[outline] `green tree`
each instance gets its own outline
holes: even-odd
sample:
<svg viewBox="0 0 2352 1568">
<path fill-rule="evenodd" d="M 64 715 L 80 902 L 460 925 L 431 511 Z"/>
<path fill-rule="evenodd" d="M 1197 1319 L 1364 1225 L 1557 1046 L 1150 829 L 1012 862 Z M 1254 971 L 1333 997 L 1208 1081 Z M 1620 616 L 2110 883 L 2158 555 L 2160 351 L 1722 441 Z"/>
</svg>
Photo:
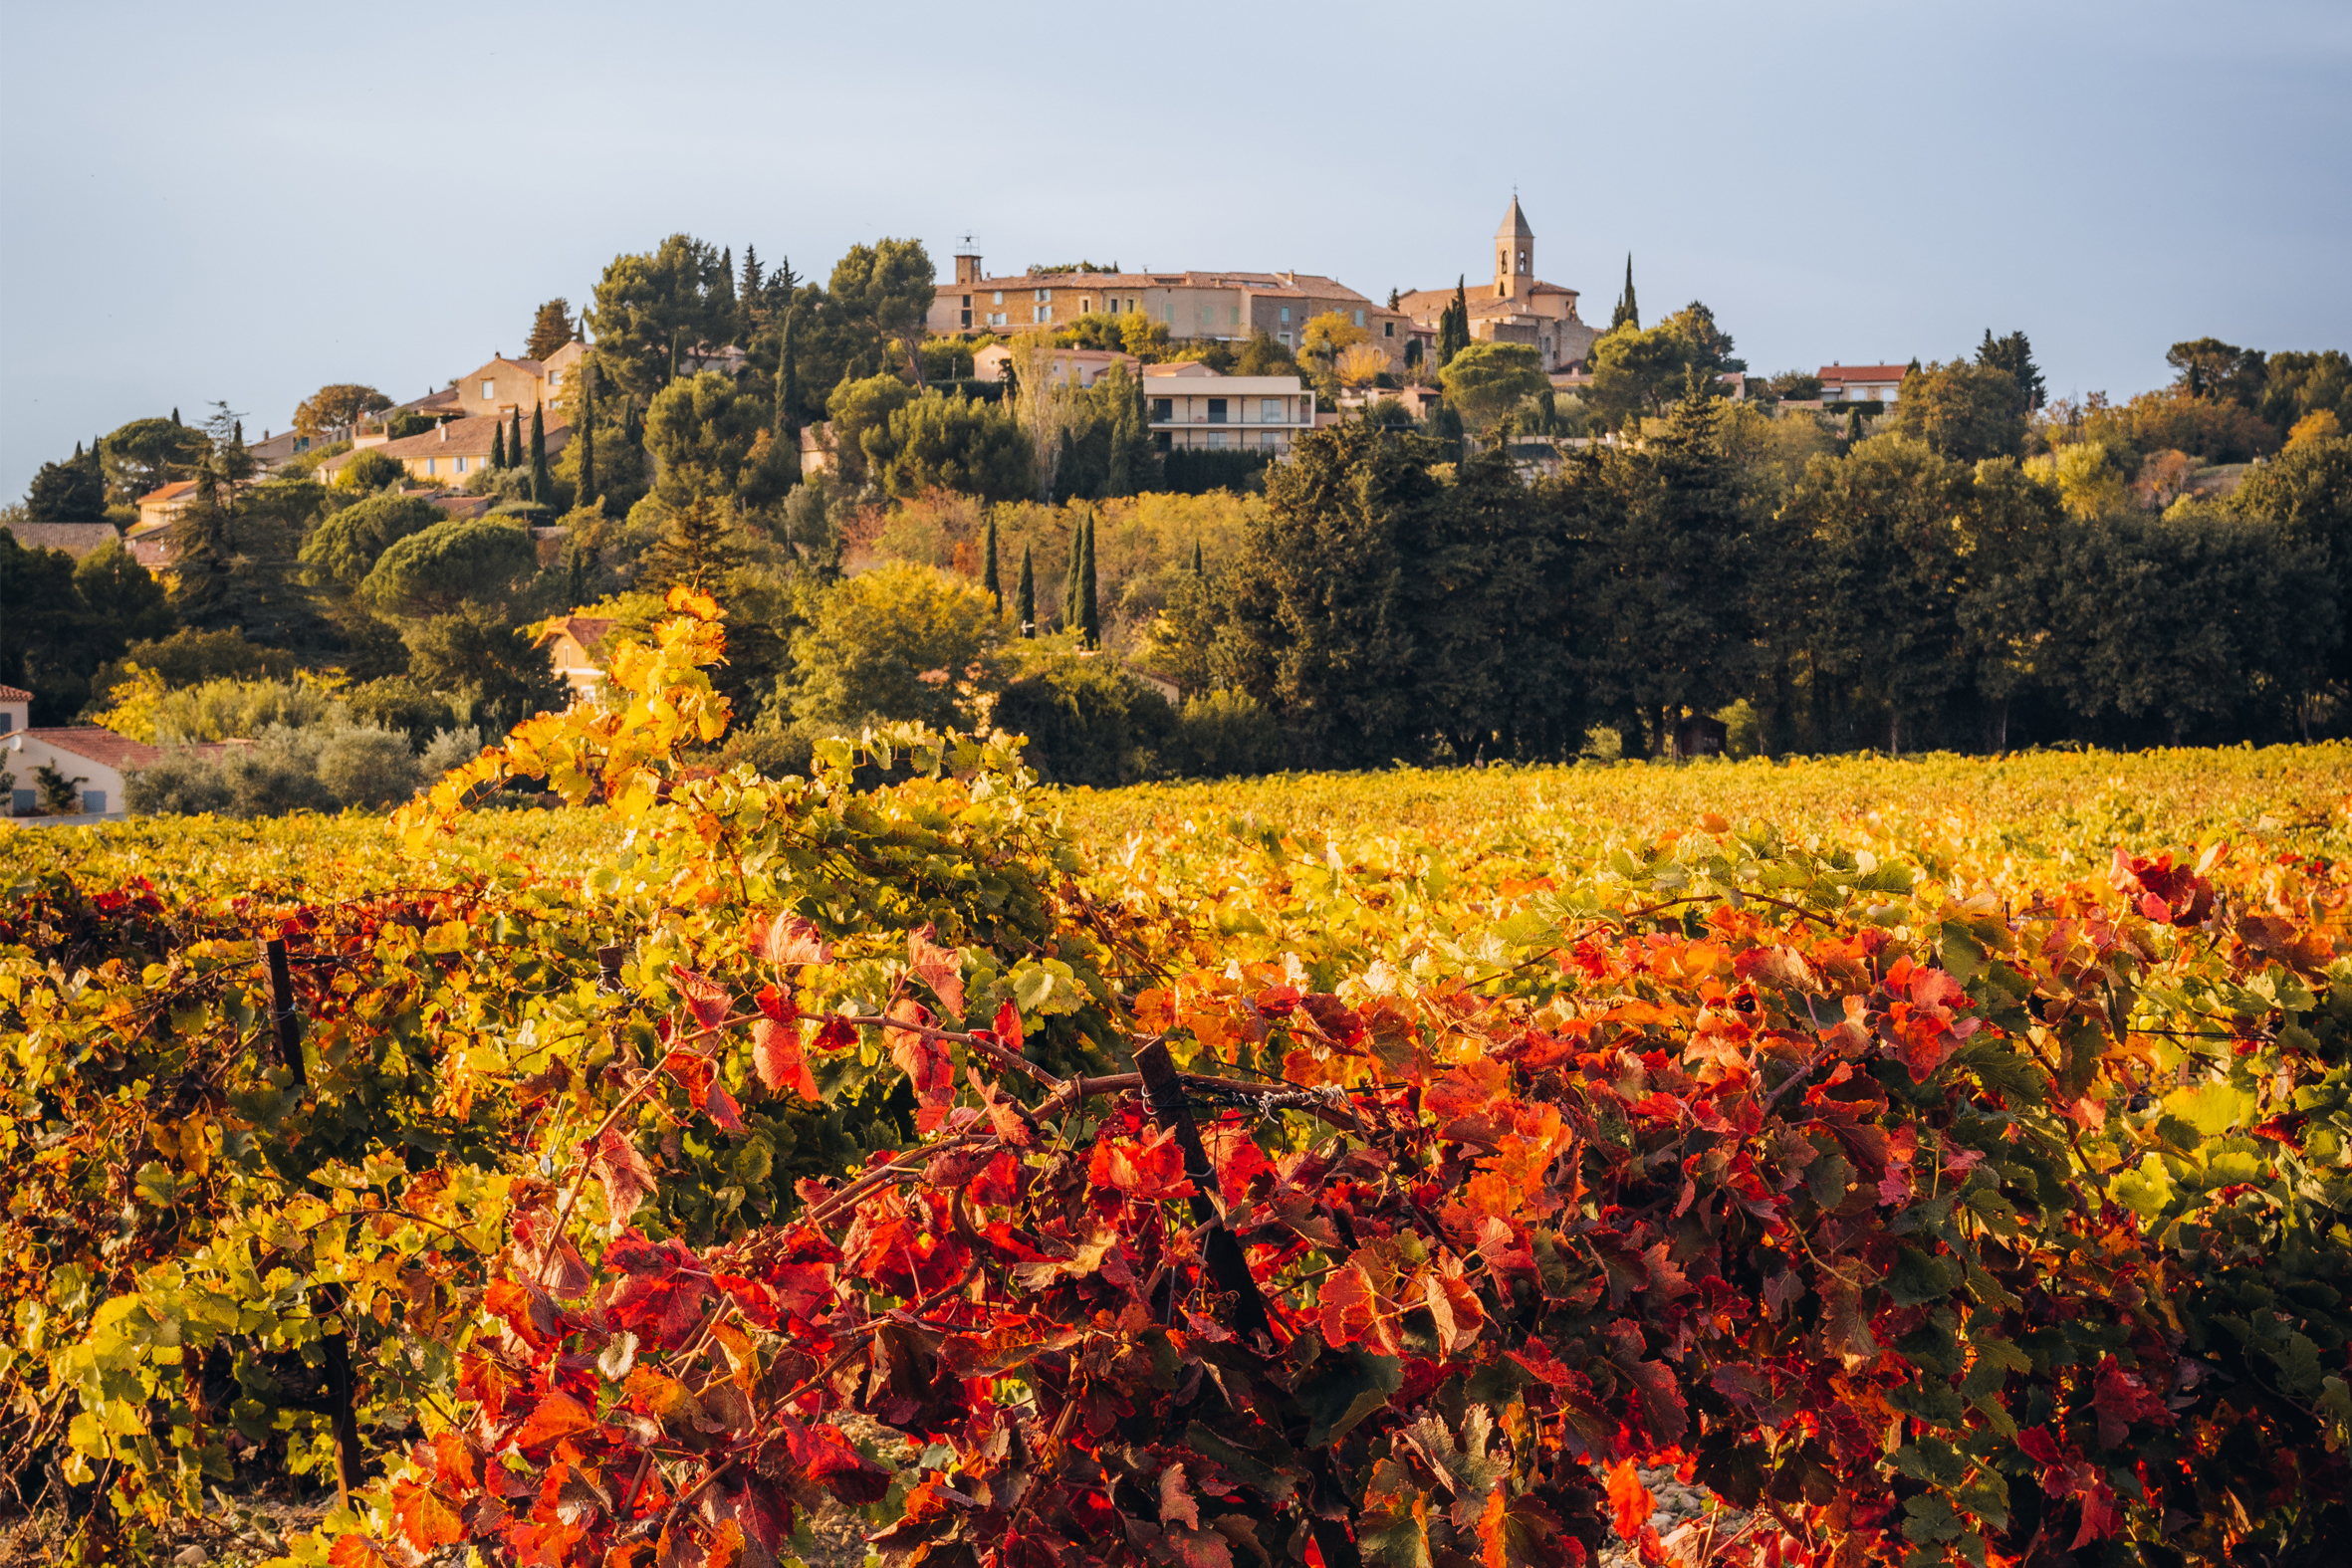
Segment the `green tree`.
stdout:
<svg viewBox="0 0 2352 1568">
<path fill-rule="evenodd" d="M 680 354 L 731 336 L 732 322 L 720 322 L 713 284 L 720 263 L 716 250 L 682 232 L 668 237 L 652 253 L 617 257 L 606 268 L 595 289 L 593 308 L 583 317 L 595 334 L 594 360 L 610 386 L 639 403 L 647 402 L 677 375 Z"/>
<path fill-rule="evenodd" d="M 1906 374 L 1888 426 L 1893 432 L 1913 437 L 1943 456 L 1967 463 L 1998 457 L 2023 457 L 2026 437 L 2026 401 L 2009 369 L 1983 363 L 1973 364 L 1957 358 L 1947 363 L 1933 363 Z"/>
<path fill-rule="evenodd" d="M 884 239 L 871 246 L 855 245 L 834 267 L 827 294 L 851 329 L 866 335 L 878 355 L 893 357 L 905 365 L 909 379 L 918 388 L 925 386 L 919 350 L 925 322 L 936 293 L 934 268 L 920 241 Z"/>
<path fill-rule="evenodd" d="M 363 494 L 371 494 L 399 484 L 407 478 L 405 467 L 398 461 L 373 448 L 357 451 L 335 474 L 336 487 Z"/>
<path fill-rule="evenodd" d="M 527 336 L 526 357 L 544 362 L 577 336 L 578 330 L 572 319 L 568 299 L 557 297 L 541 305 L 536 311 Z"/>
<path fill-rule="evenodd" d="M 389 613 L 406 617 L 445 616 L 468 604 L 503 603 L 519 580 L 537 568 L 536 547 L 528 530 L 503 519 L 469 519 L 451 518 L 392 542 L 357 587 L 357 598 Z"/>
<path fill-rule="evenodd" d="M 833 390 L 826 406 L 843 479 L 854 485 L 862 485 L 869 479 L 863 440 L 869 430 L 887 431 L 891 415 L 914 398 L 914 390 L 896 375 L 885 372 L 852 380 L 842 380 Z"/>
<path fill-rule="evenodd" d="M 1236 361 L 1234 373 L 1243 376 L 1298 374 L 1297 362 L 1290 349 L 1261 328 L 1256 328 L 1244 345 Z"/>
<path fill-rule="evenodd" d="M 2339 618 L 2352 623 L 2352 437 L 2336 436 L 2302 441 L 2251 469 L 2226 503 L 2231 515 L 2248 522 L 2262 522 L 2276 529 L 2287 544 L 2309 552 L 2332 583 Z M 2336 679 L 2352 683 L 2352 634 L 2337 641 L 2331 672 Z"/>
<path fill-rule="evenodd" d="M 660 538 L 647 553 L 641 567 L 641 579 L 647 587 L 662 589 L 679 583 L 712 589 L 746 559 L 733 500 L 722 494 L 696 494 L 670 512 Z"/>
<path fill-rule="evenodd" d="M 656 395 L 646 417 L 645 444 L 659 464 L 655 493 L 674 508 L 698 497 L 736 495 L 761 428 L 764 413 L 755 400 L 742 394 L 735 380 L 717 371 L 705 371 L 673 382 Z"/>
<path fill-rule="evenodd" d="M 2209 336 L 2174 343 L 2165 356 L 2178 373 L 2176 384 L 2193 397 L 2231 403 L 2251 410 L 2260 406 L 2266 383 L 2266 357 L 2260 349 L 2241 348 Z"/>
<path fill-rule="evenodd" d="M 1613 311 L 1609 330 L 1612 334 L 1627 327 L 1640 332 L 1640 319 L 1629 251 L 1626 264 L 1623 289 Z"/>
<path fill-rule="evenodd" d="M 939 727 L 968 728 L 973 721 L 972 701 L 993 682 L 992 665 L 1003 634 L 1002 624 L 985 590 L 936 568 L 895 560 L 835 583 L 819 598 L 808 626 L 793 638 L 790 707 L 805 724 L 854 725 L 870 720 L 916 720 Z"/>
<path fill-rule="evenodd" d="M 993 507 L 989 512 L 985 535 L 985 562 L 982 584 L 1001 612 L 1003 601 L 999 563 L 999 535 L 997 519 Z"/>
<path fill-rule="evenodd" d="M 1691 346 L 1687 361 L 1711 378 L 1725 372 L 1746 371 L 1747 362 L 1734 355 L 1734 338 L 1718 325 L 1711 310 L 1703 302 L 1693 301 L 1682 310 L 1671 315 L 1660 325 L 1682 336 Z"/>
<path fill-rule="evenodd" d="M 535 645 L 527 630 L 509 625 L 498 613 L 478 603 L 433 617 L 410 630 L 411 673 L 426 689 L 447 694 L 468 705 L 468 722 L 490 733 L 501 732 L 535 713 L 558 710 L 566 704 L 568 690 L 555 673 L 547 649 Z"/>
<path fill-rule="evenodd" d="M 928 392 L 891 410 L 884 424 L 865 426 L 859 438 L 868 471 L 893 495 L 907 499 L 934 487 L 975 495 L 992 502 L 1020 499 L 1034 491 L 1032 448 L 1026 435 L 1003 405 Z"/>
<path fill-rule="evenodd" d="M 1094 510 L 1089 508 L 1083 525 L 1081 561 L 1079 575 L 1078 617 L 1077 623 L 1088 647 L 1098 647 L 1100 642 L 1099 592 L 1095 546 L 1096 520 Z"/>
<path fill-rule="evenodd" d="M 108 540 L 75 565 L 73 577 L 76 592 L 96 622 L 96 642 L 110 659 L 131 642 L 165 637 L 174 624 L 164 585 L 131 556 L 119 540 Z"/>
<path fill-rule="evenodd" d="M 992 716 L 993 726 L 1029 738 L 1023 760 L 1048 784 L 1104 787 L 1136 783 L 1154 771 L 1158 752 L 1175 728 L 1176 714 L 1160 696 L 1108 659 L 1079 657 L 1076 650 L 1059 643 L 1031 653 L 1022 675 L 1005 686 Z"/>
<path fill-rule="evenodd" d="M 31 719 L 35 725 L 67 724 L 91 695 L 90 671 L 107 658 L 105 630 L 81 598 L 75 582 L 76 564 L 66 551 L 22 547 L 10 531 L 0 527 L 0 682 L 33 692 Z"/>
<path fill-rule="evenodd" d="M 389 545 L 443 522 L 448 515 L 426 500 L 379 493 L 323 516 L 302 545 L 300 558 L 314 582 L 351 591 L 365 579 Z"/>
<path fill-rule="evenodd" d="M 1442 312 L 1436 346 L 1438 366 L 1441 372 L 1456 354 L 1469 345 L 1471 339 L 1465 278 L 1459 276 L 1455 298 Z"/>
<path fill-rule="evenodd" d="M 1978 365 L 2006 371 L 2012 377 L 2021 406 L 2018 412 L 2027 414 L 2043 405 L 2045 392 L 2044 376 L 2033 360 L 2030 341 L 2021 330 L 1997 339 L 1988 329 L 1975 358 Z"/>
<path fill-rule="evenodd" d="M 2287 431 L 2309 415 L 2323 411 L 2335 414 L 2342 431 L 2352 431 L 2352 356 L 2337 348 L 2315 352 L 2283 350 L 2268 355 L 2258 414 L 2276 430 Z"/>
<path fill-rule="evenodd" d="M 293 420 L 295 430 L 303 435 L 330 440 L 349 440 L 354 427 L 365 415 L 390 408 L 393 400 L 372 387 L 354 383 L 332 383 L 321 387 L 298 405 Z"/>
<path fill-rule="evenodd" d="M 284 646 L 314 645 L 332 639 L 332 629 L 299 583 L 300 503 L 318 495 L 307 483 L 287 488 L 253 485 L 254 461 L 237 436 L 237 417 L 218 402 L 199 435 L 201 458 L 186 471 L 192 485 L 185 506 L 171 526 L 173 611 L 182 622 L 207 629 L 235 625 L 258 640 Z"/>
<path fill-rule="evenodd" d="M 145 418 L 129 422 L 106 436 L 101 443 L 101 462 L 109 484 L 109 500 L 130 504 L 168 483 L 183 477 L 204 455 L 205 441 L 202 432 L 182 426 L 177 419 Z"/>
<path fill-rule="evenodd" d="M 535 402 L 530 438 L 530 497 L 542 506 L 552 506 L 554 502 L 552 480 L 547 456 L 543 408 Z"/>
<path fill-rule="evenodd" d="M 505 427 L 503 423 L 494 425 L 491 465 L 493 469 L 503 470 L 509 466 L 505 443 Z"/>
<path fill-rule="evenodd" d="M 1022 565 L 1016 593 L 1016 614 L 1021 636 L 1027 638 L 1036 636 L 1038 616 L 1035 573 L 1032 548 L 1026 542 L 1023 549 Z"/>
<path fill-rule="evenodd" d="M 71 460 L 42 464 L 30 485 L 25 502 L 28 520 L 50 522 L 96 522 L 106 520 L 106 480 L 96 449 L 86 453 L 79 443 Z"/>
<path fill-rule="evenodd" d="M 584 365 L 581 398 L 582 413 L 573 443 L 579 447 L 575 462 L 574 492 L 577 506 L 601 507 L 601 494 L 597 488 L 594 455 L 595 424 L 597 413 L 593 388 L 592 365 Z"/>
<path fill-rule="evenodd" d="M 793 322 L 787 314 L 780 336 L 779 358 L 776 387 L 776 422 L 774 427 L 780 440 L 789 435 L 797 440 L 801 425 L 801 403 L 795 351 Z"/>
<path fill-rule="evenodd" d="M 1549 390 L 1550 384 L 1541 367 L 1537 350 L 1529 345 L 1490 341 L 1474 343 L 1458 352 L 1439 374 L 1448 399 L 1477 431 L 1488 432 L 1529 397 Z"/>
<path fill-rule="evenodd" d="M 1586 358 L 1594 380 L 1586 395 L 1590 404 L 1614 428 L 1627 420 L 1661 416 L 1685 384 L 1686 370 L 1694 363 L 1692 340 L 1668 324 L 1644 331 L 1634 324 L 1612 330 L 1595 341 Z"/>
</svg>

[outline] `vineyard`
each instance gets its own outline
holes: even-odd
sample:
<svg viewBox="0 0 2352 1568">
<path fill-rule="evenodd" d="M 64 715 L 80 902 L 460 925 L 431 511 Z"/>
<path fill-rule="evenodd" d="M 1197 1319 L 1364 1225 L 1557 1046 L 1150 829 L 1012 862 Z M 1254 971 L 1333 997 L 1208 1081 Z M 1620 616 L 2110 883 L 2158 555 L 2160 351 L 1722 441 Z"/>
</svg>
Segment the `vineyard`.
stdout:
<svg viewBox="0 0 2352 1568">
<path fill-rule="evenodd" d="M 148 824 L 0 838 L 0 1039 L 7 1047 L 0 1456 L 50 1555 L 168 1562 L 197 1519 L 246 1519 L 257 1496 L 326 1497 L 315 1528 L 248 1530 L 248 1557 L 347 1568 L 466 1561 L 733 1568 L 815 1556 L 819 1522 L 849 1520 L 886 1565 L 1789 1565 L 2319 1562 L 2352 1520 L 2352 748 L 1317 776 L 1096 791 L 1036 788 L 1013 743 L 899 728 L 822 745 L 807 779 L 697 766 L 727 727 L 717 606 L 681 588 L 653 642 L 615 655 L 611 705 L 532 720 L 395 817 Z M 1661 1529 L 1659 1472 L 1710 1501 Z M 510 810 L 525 781 L 570 808 Z"/>
</svg>

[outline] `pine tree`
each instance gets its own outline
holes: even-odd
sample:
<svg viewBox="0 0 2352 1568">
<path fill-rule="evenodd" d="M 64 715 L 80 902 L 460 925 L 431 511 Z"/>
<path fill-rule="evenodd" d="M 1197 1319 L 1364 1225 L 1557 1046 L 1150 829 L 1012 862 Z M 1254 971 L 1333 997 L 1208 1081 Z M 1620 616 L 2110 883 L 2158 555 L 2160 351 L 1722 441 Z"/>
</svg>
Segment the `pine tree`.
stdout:
<svg viewBox="0 0 2352 1568">
<path fill-rule="evenodd" d="M 1623 292 L 1612 316 L 1610 327 L 1612 332 L 1621 327 L 1630 325 L 1636 332 L 1641 329 L 1629 251 L 1626 266 L 1626 272 Z"/>
<path fill-rule="evenodd" d="M 1083 552 L 1080 582 L 1080 624 L 1087 647 L 1099 646 L 1100 630 L 1095 551 L 1095 522 L 1093 512 L 1089 509 L 1083 531 Z"/>
<path fill-rule="evenodd" d="M 1020 624 L 1020 634 L 1024 637 L 1033 637 L 1036 631 L 1037 611 L 1034 567 L 1031 547 L 1025 543 L 1022 565 L 1016 593 L 1016 611 Z"/>
<path fill-rule="evenodd" d="M 542 505 L 550 504 L 553 492 L 551 476 L 547 456 L 543 417 L 540 405 L 535 404 L 530 446 L 532 499 Z"/>
<path fill-rule="evenodd" d="M 641 575 L 649 587 L 662 588 L 681 583 L 691 585 L 714 584 L 743 560 L 743 553 L 735 538 L 733 503 L 724 497 L 699 497 L 670 515 L 663 533 L 648 552 Z"/>
<path fill-rule="evenodd" d="M 595 410 L 592 366 L 583 366 L 582 415 L 578 438 L 581 444 L 575 506 L 594 506 L 601 509 L 601 497 L 595 486 L 593 438 L 594 434 Z"/>
<path fill-rule="evenodd" d="M 1000 613 L 1003 607 L 998 555 L 998 522 L 992 509 L 986 525 L 983 588 L 990 593 Z"/>
<path fill-rule="evenodd" d="M 504 435 L 505 428 L 502 422 L 494 427 L 493 444 L 490 462 L 493 469 L 502 469 L 508 466 Z"/>
</svg>

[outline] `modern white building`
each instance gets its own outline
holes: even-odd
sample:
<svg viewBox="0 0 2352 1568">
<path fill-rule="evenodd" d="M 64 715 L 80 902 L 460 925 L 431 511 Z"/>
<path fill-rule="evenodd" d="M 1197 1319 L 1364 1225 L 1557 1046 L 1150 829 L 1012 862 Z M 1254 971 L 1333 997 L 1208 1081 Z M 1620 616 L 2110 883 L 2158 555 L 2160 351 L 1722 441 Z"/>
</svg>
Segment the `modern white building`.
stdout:
<svg viewBox="0 0 2352 1568">
<path fill-rule="evenodd" d="M 1149 429 L 1160 452 L 1183 448 L 1222 449 L 1263 448 L 1287 454 L 1298 436 L 1316 428 L 1315 393 L 1294 376 L 1221 376 L 1196 364 L 1164 367 L 1175 374 L 1155 374 L 1162 366 L 1147 366 L 1142 382 Z"/>
</svg>

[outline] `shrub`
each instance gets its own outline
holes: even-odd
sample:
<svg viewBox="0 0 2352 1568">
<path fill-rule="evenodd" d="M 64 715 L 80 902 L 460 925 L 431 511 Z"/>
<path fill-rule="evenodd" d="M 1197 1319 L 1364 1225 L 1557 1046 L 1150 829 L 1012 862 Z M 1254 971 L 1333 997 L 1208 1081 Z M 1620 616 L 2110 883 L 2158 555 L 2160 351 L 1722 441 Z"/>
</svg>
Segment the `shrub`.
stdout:
<svg viewBox="0 0 2352 1568">
<path fill-rule="evenodd" d="M 1246 692 L 1217 689 L 1186 701 L 1162 756 L 1163 772 L 1171 776 L 1209 778 L 1245 776 L 1277 771 L 1288 765 L 1285 737 L 1277 715 Z"/>
<path fill-rule="evenodd" d="M 1235 449 L 1173 448 L 1161 455 L 1166 490 L 1181 495 L 1202 495 L 1218 490 L 1243 491 L 1263 488 L 1263 475 L 1274 456 L 1268 449 Z"/>
<path fill-rule="evenodd" d="M 421 772 L 429 782 L 473 760 L 483 750 L 484 738 L 479 728 L 469 727 L 438 730 L 425 747 L 419 760 Z"/>
<path fill-rule="evenodd" d="M 218 761 L 177 750 L 167 752 L 161 760 L 131 775 L 126 782 L 126 806 L 132 813 L 144 815 L 189 815 L 229 812 L 233 797 L 225 773 Z"/>
<path fill-rule="evenodd" d="M 337 471 L 335 482 L 339 487 L 361 492 L 375 492 L 403 482 L 407 472 L 400 462 L 373 448 L 357 452 L 350 462 Z"/>
<path fill-rule="evenodd" d="M 327 734 L 319 747 L 315 764 L 318 783 L 341 806 L 383 809 L 412 795 L 424 776 L 406 734 L 371 727 L 340 729 Z"/>
<path fill-rule="evenodd" d="M 1176 715 L 1164 699 L 1105 656 L 1085 656 L 1070 648 L 1034 656 L 1030 672 L 1006 686 L 999 698 L 991 721 L 996 728 L 1029 738 L 1024 759 L 1044 783 L 1107 787 L 1136 782 L 1155 773 L 1158 753 L 1176 727 Z"/>
<path fill-rule="evenodd" d="M 413 749 L 421 750 L 436 733 L 456 725 L 457 716 L 448 699 L 407 675 L 382 677 L 346 690 L 343 697 L 351 717 L 359 723 L 406 734 Z"/>
</svg>

